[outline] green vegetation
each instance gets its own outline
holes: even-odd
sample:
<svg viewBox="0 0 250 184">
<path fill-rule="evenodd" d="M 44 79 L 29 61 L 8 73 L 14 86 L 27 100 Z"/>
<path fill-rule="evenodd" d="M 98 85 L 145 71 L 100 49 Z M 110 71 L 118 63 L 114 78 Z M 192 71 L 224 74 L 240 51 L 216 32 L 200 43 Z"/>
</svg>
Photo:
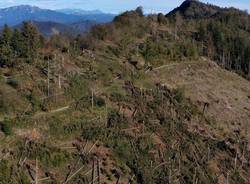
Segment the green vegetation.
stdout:
<svg viewBox="0 0 250 184">
<path fill-rule="evenodd" d="M 209 60 L 214 60 L 223 67 L 236 71 L 245 77 L 249 78 L 249 15 L 236 9 L 222 9 L 194 1 L 190 6 L 187 2 L 166 16 L 162 14 L 145 16 L 141 7 L 133 11 L 128 11 L 116 17 L 112 23 L 96 26 L 89 32 L 73 38 L 67 35 L 55 35 L 49 38 L 43 38 L 30 23 L 24 23 L 21 30 L 12 30 L 6 25 L 1 35 L 0 48 L 0 157 L 0 184 L 36 183 L 36 179 L 45 183 L 99 183 L 132 183 L 208 183 L 247 183 L 250 178 L 249 171 L 250 153 L 248 139 L 249 134 L 244 132 L 241 124 L 237 122 L 228 128 L 223 127 L 225 119 L 218 121 L 213 113 L 206 113 L 210 105 L 217 108 L 213 111 L 232 110 L 230 116 L 235 116 L 234 108 L 225 88 L 221 87 L 223 99 L 216 99 L 217 96 L 199 96 L 198 87 L 202 81 L 212 69 L 221 75 L 212 76 L 220 81 L 226 80 L 233 85 L 245 84 L 237 87 L 236 93 L 241 93 L 236 98 L 249 100 L 249 96 L 241 95 L 247 93 L 249 81 L 235 74 L 231 76 Z M 177 86 L 177 79 L 170 78 L 177 75 L 184 76 L 189 80 L 187 85 Z M 187 98 L 188 87 L 197 90 L 197 98 Z M 249 105 L 244 102 L 242 114 L 247 114 Z M 208 81 L 209 86 L 204 87 L 204 91 L 217 86 Z M 192 79 L 198 75 L 197 84 L 192 84 Z M 235 80 L 244 82 L 234 84 Z M 169 81 L 163 79 L 168 75 Z M 181 83 L 186 81 L 180 79 Z M 211 99 L 211 104 L 207 103 Z"/>
<path fill-rule="evenodd" d="M 21 63 L 16 63 L 17 61 L 15 60 L 20 60 L 20 58 L 26 58 L 28 62 L 29 61 L 34 61 L 34 58 L 37 57 L 38 52 L 38 48 L 39 48 L 42 42 L 41 42 L 39 34 L 36 28 L 29 23 L 25 22 L 24 21 L 22 31 L 16 30 L 12 31 L 6 24 L 4 28 L 1 37 L 0 48 L 1 52 L 0 59 L 0 66 L 12 66 L 20 64 Z"/>
<path fill-rule="evenodd" d="M 12 131 L 11 121 L 5 120 L 2 122 L 0 122 L 0 126 L 1 130 L 4 134 L 8 136 L 11 135 Z"/>
</svg>

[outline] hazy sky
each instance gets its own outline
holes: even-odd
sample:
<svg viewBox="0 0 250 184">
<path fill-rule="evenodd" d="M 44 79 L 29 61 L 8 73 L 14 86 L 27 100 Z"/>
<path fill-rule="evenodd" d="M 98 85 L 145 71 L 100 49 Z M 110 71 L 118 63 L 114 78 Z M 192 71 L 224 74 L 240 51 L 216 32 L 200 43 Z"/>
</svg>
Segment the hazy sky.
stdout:
<svg viewBox="0 0 250 184">
<path fill-rule="evenodd" d="M 49 9 L 73 8 L 83 9 L 87 10 L 91 10 L 98 9 L 106 12 L 119 13 L 125 10 L 133 9 L 138 6 L 143 6 L 145 11 L 148 12 L 155 11 L 160 12 L 167 12 L 179 5 L 180 5 L 183 0 L 0 0 L 0 8 L 24 4 L 27 4 Z M 218 5 L 224 7 L 230 7 L 232 6 L 244 10 L 248 10 L 250 13 L 250 0 L 202 0 L 203 2 Z"/>
</svg>

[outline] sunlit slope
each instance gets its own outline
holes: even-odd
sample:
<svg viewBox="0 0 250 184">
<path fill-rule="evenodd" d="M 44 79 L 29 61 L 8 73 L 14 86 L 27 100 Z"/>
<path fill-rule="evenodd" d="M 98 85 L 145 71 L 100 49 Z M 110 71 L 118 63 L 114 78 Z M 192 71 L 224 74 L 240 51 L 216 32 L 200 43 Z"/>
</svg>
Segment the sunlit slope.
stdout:
<svg viewBox="0 0 250 184">
<path fill-rule="evenodd" d="M 207 103 L 204 114 L 206 118 L 214 120 L 220 128 L 238 130 L 247 133 L 250 127 L 250 83 L 249 81 L 234 73 L 223 69 L 213 62 L 202 58 L 202 61 L 194 62 L 187 62 L 164 66 L 151 72 L 151 76 L 157 81 L 158 80 L 162 83 L 172 88 L 183 88 L 185 92 L 185 96 L 191 99 L 202 110 Z"/>
</svg>

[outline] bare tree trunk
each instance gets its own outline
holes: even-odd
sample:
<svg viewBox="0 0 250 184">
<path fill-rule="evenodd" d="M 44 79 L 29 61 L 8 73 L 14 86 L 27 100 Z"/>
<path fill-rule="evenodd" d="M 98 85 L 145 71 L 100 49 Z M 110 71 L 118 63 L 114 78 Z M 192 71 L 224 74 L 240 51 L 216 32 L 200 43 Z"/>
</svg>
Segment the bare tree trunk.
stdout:
<svg viewBox="0 0 250 184">
<path fill-rule="evenodd" d="M 207 154 L 208 158 L 208 162 L 210 159 L 210 148 L 208 146 L 208 156 Z"/>
<path fill-rule="evenodd" d="M 97 163 L 97 168 L 98 180 L 98 184 L 100 184 L 100 162 L 98 158 Z"/>
<path fill-rule="evenodd" d="M 120 176 L 119 175 L 117 180 L 116 183 L 117 184 L 121 183 L 120 182 Z"/>
<path fill-rule="evenodd" d="M 49 98 L 50 92 L 50 67 L 49 69 L 50 65 L 50 61 L 49 59 L 47 63 L 48 67 L 47 65 L 48 69 L 46 70 L 48 70 L 47 73 L 47 94 Z"/>
<path fill-rule="evenodd" d="M 229 184 L 229 173 L 227 173 L 226 184 Z"/>
<path fill-rule="evenodd" d="M 237 166 L 237 156 L 238 154 L 236 149 L 236 155 L 234 161 L 234 169 L 236 172 Z"/>
<path fill-rule="evenodd" d="M 91 96 L 92 109 L 93 111 L 94 105 L 94 90 L 92 88 L 92 98 Z"/>
<path fill-rule="evenodd" d="M 93 159 L 92 168 L 92 180 L 91 184 L 94 184 L 95 176 L 95 159 Z"/>
<path fill-rule="evenodd" d="M 59 73 L 58 80 L 59 89 L 61 89 L 61 77 Z"/>
<path fill-rule="evenodd" d="M 35 176 L 35 184 L 38 184 L 38 161 L 36 157 L 36 166 L 35 173 L 36 171 Z"/>
</svg>

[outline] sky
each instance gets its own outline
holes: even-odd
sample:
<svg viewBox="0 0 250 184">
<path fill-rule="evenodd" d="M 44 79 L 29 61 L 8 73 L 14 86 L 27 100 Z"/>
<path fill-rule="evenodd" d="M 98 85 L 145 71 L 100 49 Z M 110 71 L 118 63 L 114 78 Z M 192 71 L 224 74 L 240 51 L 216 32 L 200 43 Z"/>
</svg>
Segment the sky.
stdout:
<svg viewBox="0 0 250 184">
<path fill-rule="evenodd" d="M 181 4 L 183 0 L 0 0 L 0 8 L 2 8 L 19 5 L 28 5 L 37 6 L 41 8 L 51 9 L 55 10 L 56 9 L 61 9 L 68 8 L 75 9 L 94 10 L 98 9 L 105 12 L 114 13 L 120 13 L 126 10 L 134 9 L 139 6 L 143 6 L 145 12 L 149 13 L 152 12 L 162 12 L 166 13 L 170 11 Z M 203 2 L 213 4 L 224 7 L 235 7 L 243 10 L 247 10 L 250 14 L 250 0 L 200 0 Z"/>
</svg>

